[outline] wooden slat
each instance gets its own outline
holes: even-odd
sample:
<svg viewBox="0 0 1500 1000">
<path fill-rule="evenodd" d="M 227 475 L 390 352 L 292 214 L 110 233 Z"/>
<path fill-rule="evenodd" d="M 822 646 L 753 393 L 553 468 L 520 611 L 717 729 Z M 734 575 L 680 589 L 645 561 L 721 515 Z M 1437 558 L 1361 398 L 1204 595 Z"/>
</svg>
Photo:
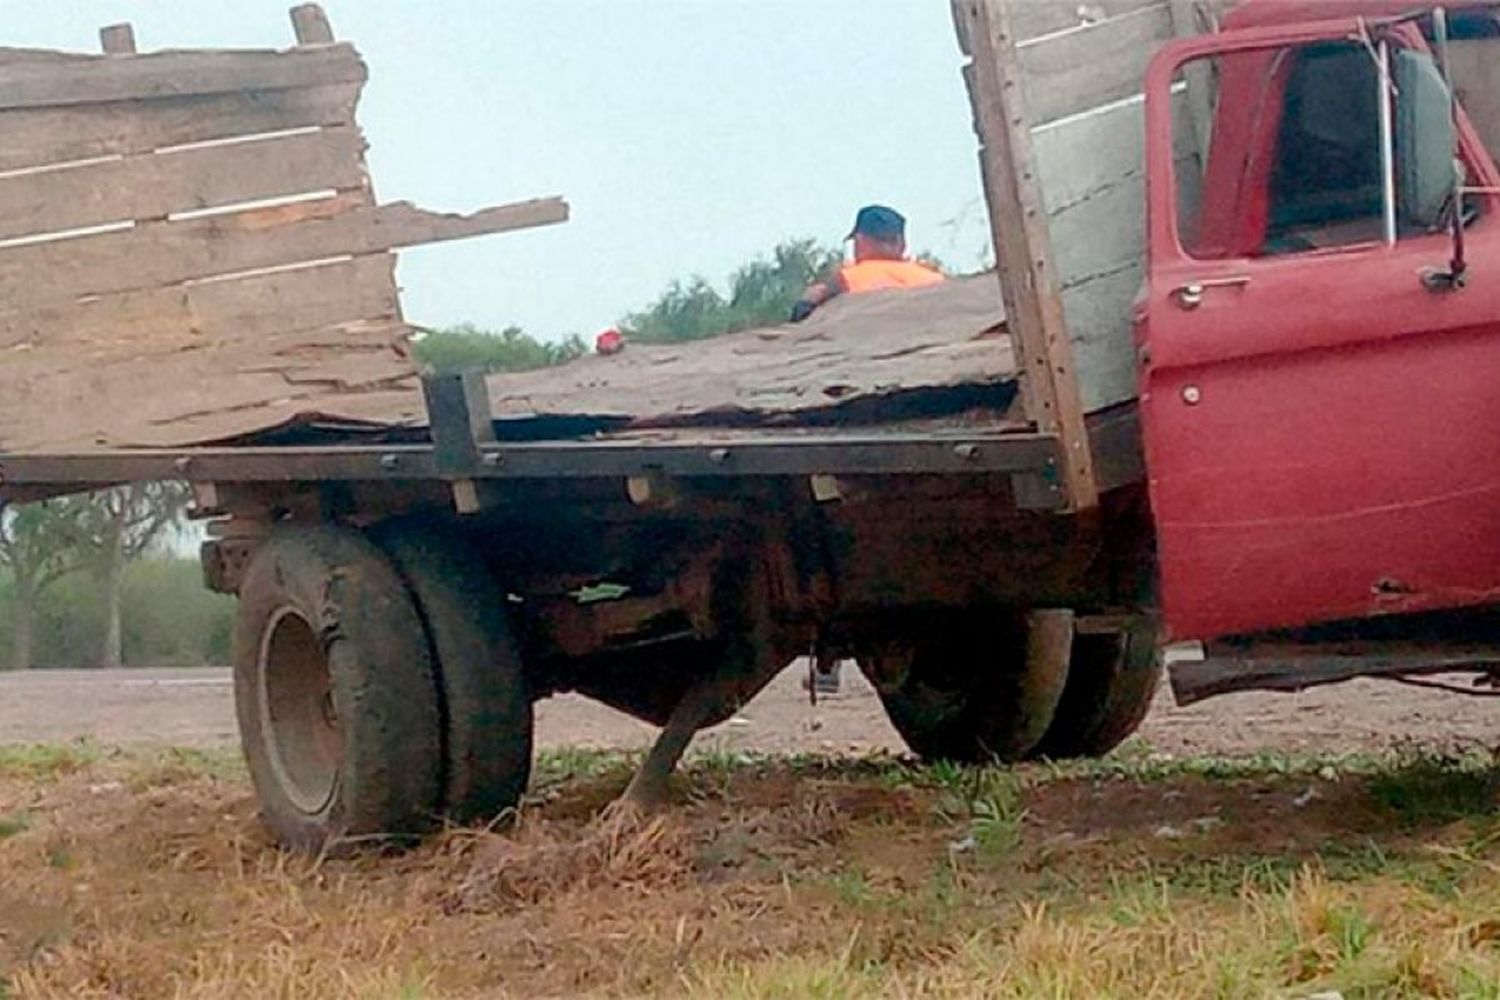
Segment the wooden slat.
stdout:
<svg viewBox="0 0 1500 1000">
<path fill-rule="evenodd" d="M 79 296 L 145 289 L 201 278 L 341 256 L 381 252 L 395 248 L 488 234 L 566 221 L 567 203 L 554 197 L 487 209 L 467 216 L 430 213 L 406 203 L 339 211 L 343 204 L 327 202 L 201 218 L 155 226 L 148 239 L 130 230 L 59 241 L 0 249 L 0 300 L 32 307 L 73 299 Z"/>
<path fill-rule="evenodd" d="M 0 112 L 0 172 L 98 157 L 142 153 L 161 148 L 306 127 L 352 126 L 360 84 L 348 83 L 289 90 L 253 91 L 204 97 L 143 101 L 114 101 L 109 103 Z"/>
<path fill-rule="evenodd" d="M 1049 217 L 1052 240 L 1064 289 L 1091 275 L 1116 270 L 1123 264 L 1145 258 L 1144 107 L 1141 101 L 1110 104 L 1092 113 L 1036 129 L 1033 138 L 1042 190 Z M 1182 129 L 1176 136 L 1180 177 L 1190 181 L 1200 170 L 1191 133 Z M 1186 116 L 1189 107 L 1184 94 L 1175 99 L 1175 111 Z"/>
<path fill-rule="evenodd" d="M 155 53 L 126 58 L 103 56 L 67 55 L 60 60 L 16 55 L 16 50 L 0 51 L 0 109 L 51 107 L 114 101 L 159 99 L 252 91 L 265 91 L 343 83 L 364 83 L 366 68 L 351 45 L 337 44 L 284 51 L 223 51 L 195 50 Z"/>
<path fill-rule="evenodd" d="M 1065 289 L 1062 294 L 1064 310 L 1068 320 L 1083 406 L 1091 412 L 1134 399 L 1137 393 L 1137 357 L 1134 345 L 1132 303 L 1144 280 L 1144 261 L 1136 261 L 1123 266 L 1120 270 L 1091 277 Z"/>
<path fill-rule="evenodd" d="M 323 9 L 316 3 L 305 3 L 292 8 L 289 12 L 298 46 L 331 44 L 335 41 L 331 25 Z"/>
<path fill-rule="evenodd" d="M 1161 2 L 1161 0 L 1049 0 L 1020 0 L 1013 4 L 1012 25 L 1018 39 L 1023 43 L 1041 36 L 1089 25 L 1102 19 L 1122 16 Z"/>
<path fill-rule="evenodd" d="M 305 269 L 114 295 L 29 310 L 0 313 L 0 364 L 39 349 L 144 351 L 233 339 L 262 340 L 268 336 L 360 320 L 400 320 L 393 255 L 379 254 Z"/>
<path fill-rule="evenodd" d="M 101 50 L 106 54 L 119 55 L 134 54 L 137 50 L 136 41 L 133 27 L 130 23 L 126 22 L 106 26 L 100 29 Z"/>
<path fill-rule="evenodd" d="M 339 128 L 238 143 L 86 163 L 68 168 L 0 177 L 0 239 L 72 230 L 127 220 L 160 218 L 172 214 L 320 191 L 352 189 L 364 186 L 363 139 L 355 128 Z"/>
<path fill-rule="evenodd" d="M 1173 36 L 1169 4 L 1163 2 L 1096 24 L 1029 43 L 1018 50 L 1031 124 L 1036 125 L 1141 92 L 1145 70 L 1159 43 Z"/>
<path fill-rule="evenodd" d="M 1022 78 L 1023 67 L 1005 0 L 962 0 L 953 7 L 956 17 L 964 23 L 958 32 L 971 48 L 970 96 L 980 143 L 980 165 L 989 212 L 1007 324 L 1016 343 L 1026 377 L 1024 391 L 1027 414 L 1041 433 L 1057 436 L 1061 442 L 1060 477 L 1069 505 L 1080 510 L 1097 506 L 1098 499 L 1072 355 L 1028 123 L 1027 95 Z"/>
</svg>

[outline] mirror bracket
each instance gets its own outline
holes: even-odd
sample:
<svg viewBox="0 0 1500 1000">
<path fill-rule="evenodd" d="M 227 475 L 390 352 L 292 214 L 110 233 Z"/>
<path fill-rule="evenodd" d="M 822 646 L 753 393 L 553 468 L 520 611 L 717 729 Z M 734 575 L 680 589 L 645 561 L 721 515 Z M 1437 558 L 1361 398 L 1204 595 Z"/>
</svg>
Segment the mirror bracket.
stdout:
<svg viewBox="0 0 1500 1000">
<path fill-rule="evenodd" d="M 1459 291 L 1466 287 L 1467 283 L 1466 270 L 1435 268 L 1425 268 L 1420 273 L 1420 279 L 1424 288 L 1429 292 L 1441 294 Z"/>
</svg>

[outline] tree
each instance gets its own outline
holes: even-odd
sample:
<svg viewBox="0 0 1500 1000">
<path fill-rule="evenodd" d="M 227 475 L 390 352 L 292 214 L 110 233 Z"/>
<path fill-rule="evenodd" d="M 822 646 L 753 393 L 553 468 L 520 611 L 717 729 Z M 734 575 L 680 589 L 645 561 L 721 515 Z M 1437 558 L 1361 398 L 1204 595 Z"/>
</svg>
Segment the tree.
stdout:
<svg viewBox="0 0 1500 1000">
<path fill-rule="evenodd" d="M 526 334 L 519 327 L 509 326 L 497 333 L 481 329 L 471 324 L 462 324 L 448 329 L 425 331 L 414 344 L 414 356 L 423 367 L 435 373 L 449 373 L 475 369 L 493 372 L 523 371 L 560 364 L 585 353 L 588 347 L 576 334 L 556 342 L 541 341 Z"/>
<path fill-rule="evenodd" d="M 85 536 L 88 504 L 83 498 L 70 497 L 0 510 L 0 562 L 10 573 L 13 585 L 11 667 L 17 670 L 32 667 L 35 621 L 39 599 L 45 591 L 63 577 L 80 569 L 84 561 L 80 543 Z"/>
<path fill-rule="evenodd" d="M 178 482 L 132 483 L 94 494 L 84 504 L 81 541 L 85 561 L 99 580 L 105 604 L 104 613 L 105 628 L 99 660 L 100 666 L 110 668 L 123 666 L 121 599 L 125 566 L 145 554 L 180 521 L 190 499 L 190 491 L 186 484 Z"/>
<path fill-rule="evenodd" d="M 822 245 L 811 239 L 796 239 L 781 242 L 768 257 L 758 257 L 737 269 L 730 277 L 728 296 L 722 295 L 705 279 L 697 276 L 685 282 L 675 281 L 645 310 L 628 314 L 620 324 L 634 341 L 676 343 L 786 322 L 792 307 L 808 285 L 827 276 L 842 261 L 842 250 Z"/>
</svg>

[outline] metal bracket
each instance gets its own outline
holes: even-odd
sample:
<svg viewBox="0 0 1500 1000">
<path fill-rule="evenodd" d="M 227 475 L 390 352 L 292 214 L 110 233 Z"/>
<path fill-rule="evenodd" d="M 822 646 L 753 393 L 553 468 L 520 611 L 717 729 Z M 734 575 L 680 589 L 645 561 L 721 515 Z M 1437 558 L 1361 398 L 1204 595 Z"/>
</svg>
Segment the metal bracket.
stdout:
<svg viewBox="0 0 1500 1000">
<path fill-rule="evenodd" d="M 497 444 L 492 419 L 490 401 L 483 372 L 474 371 L 458 374 L 425 376 L 422 382 L 433 446 L 433 462 L 437 473 L 444 478 L 470 478 L 483 462 L 482 447 Z"/>
</svg>

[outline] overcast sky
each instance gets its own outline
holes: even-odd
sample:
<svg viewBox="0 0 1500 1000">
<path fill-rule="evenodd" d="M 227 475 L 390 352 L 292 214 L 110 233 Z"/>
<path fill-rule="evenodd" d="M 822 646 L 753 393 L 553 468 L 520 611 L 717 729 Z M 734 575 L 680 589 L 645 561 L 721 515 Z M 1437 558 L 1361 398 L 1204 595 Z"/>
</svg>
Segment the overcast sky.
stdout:
<svg viewBox="0 0 1500 1000">
<path fill-rule="evenodd" d="M 324 0 L 336 34 L 358 45 L 372 71 L 359 116 L 371 143 L 371 171 L 381 200 L 409 200 L 435 210 L 463 210 L 555 193 L 569 197 L 574 219 L 562 226 L 406 251 L 400 269 L 408 318 L 433 327 L 467 320 L 494 328 L 514 323 L 544 337 L 593 333 L 651 299 L 673 278 L 700 273 L 718 282 L 740 262 L 793 235 L 838 241 L 859 204 L 884 200 L 909 215 L 911 243 L 957 265 L 973 266 L 987 242 L 972 135 L 946 3 L 927 0 Z M 292 40 L 284 0 L 5 0 L 1 44 L 96 51 L 99 25 L 133 21 L 140 47 L 282 47 Z"/>
</svg>

